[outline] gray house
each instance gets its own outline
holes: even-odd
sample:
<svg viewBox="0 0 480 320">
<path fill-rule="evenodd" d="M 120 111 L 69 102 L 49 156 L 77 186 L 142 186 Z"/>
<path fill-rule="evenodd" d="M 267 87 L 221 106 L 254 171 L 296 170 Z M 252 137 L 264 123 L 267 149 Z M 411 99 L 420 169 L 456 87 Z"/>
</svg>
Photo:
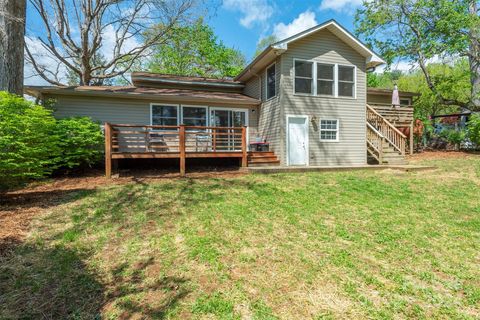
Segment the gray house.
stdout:
<svg viewBox="0 0 480 320">
<path fill-rule="evenodd" d="M 378 112 L 375 106 L 367 105 L 366 72 L 384 63 L 382 59 L 335 21 L 331 20 L 322 24 L 271 45 L 258 56 L 233 80 L 187 77 L 147 73 L 132 73 L 132 86 L 76 87 L 27 87 L 26 92 L 39 98 L 56 100 L 55 115 L 61 117 L 80 115 L 87 116 L 106 124 L 107 161 L 128 158 L 179 158 L 184 171 L 185 159 L 207 157 L 239 157 L 243 165 L 322 166 L 350 166 L 367 164 L 367 156 L 379 163 L 397 163 L 403 161 L 407 138 L 388 118 L 408 121 L 413 109 L 406 107 L 394 110 L 387 104 Z M 371 97 L 379 95 L 373 92 Z"/>
</svg>

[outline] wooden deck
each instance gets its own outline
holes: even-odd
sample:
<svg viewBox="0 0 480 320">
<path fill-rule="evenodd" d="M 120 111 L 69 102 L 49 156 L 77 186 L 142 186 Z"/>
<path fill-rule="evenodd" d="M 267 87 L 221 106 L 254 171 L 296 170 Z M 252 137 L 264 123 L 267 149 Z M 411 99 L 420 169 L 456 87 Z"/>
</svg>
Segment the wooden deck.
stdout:
<svg viewBox="0 0 480 320">
<path fill-rule="evenodd" d="M 186 158 L 239 158 L 242 167 L 247 167 L 247 132 L 246 127 L 223 127 L 189 126 L 182 125 L 178 126 L 147 126 L 105 123 L 105 170 L 107 178 L 111 177 L 113 160 L 124 159 L 163 159 L 168 158 L 180 159 L 180 174 L 185 177 Z"/>
</svg>

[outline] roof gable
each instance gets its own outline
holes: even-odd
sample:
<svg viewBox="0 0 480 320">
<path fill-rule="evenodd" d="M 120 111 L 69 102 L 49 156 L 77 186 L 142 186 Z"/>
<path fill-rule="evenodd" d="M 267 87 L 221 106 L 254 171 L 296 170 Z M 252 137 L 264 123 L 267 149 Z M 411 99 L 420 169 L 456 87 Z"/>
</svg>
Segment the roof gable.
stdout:
<svg viewBox="0 0 480 320">
<path fill-rule="evenodd" d="M 275 43 L 268 47 L 241 72 L 234 80 L 246 81 L 257 71 L 270 63 L 272 59 L 288 50 L 288 45 L 291 43 L 325 29 L 329 30 L 333 34 L 360 54 L 366 58 L 367 67 L 375 67 L 386 62 L 378 55 L 347 30 L 334 20 L 333 19 L 311 28 Z"/>
</svg>

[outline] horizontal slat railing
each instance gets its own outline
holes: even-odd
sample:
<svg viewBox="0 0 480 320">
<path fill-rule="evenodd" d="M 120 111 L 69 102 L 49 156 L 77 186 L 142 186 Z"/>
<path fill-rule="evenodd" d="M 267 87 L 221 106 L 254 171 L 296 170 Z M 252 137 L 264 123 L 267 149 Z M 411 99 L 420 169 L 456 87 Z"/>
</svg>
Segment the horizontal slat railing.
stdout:
<svg viewBox="0 0 480 320">
<path fill-rule="evenodd" d="M 381 133 L 385 140 L 389 142 L 393 147 L 403 155 L 405 155 L 406 141 L 406 136 L 387 120 L 383 117 L 377 111 L 367 104 L 367 122 L 380 133 Z"/>
<path fill-rule="evenodd" d="M 239 152 L 242 159 L 242 166 L 246 166 L 247 162 L 247 152 L 246 127 L 224 127 L 202 126 L 184 126 L 186 125 L 175 126 L 143 125 L 113 124 L 105 123 L 105 135 L 106 161 L 111 164 L 106 164 L 107 177 L 110 175 L 112 154 L 117 157 L 120 154 L 140 154 L 144 157 L 149 154 L 164 154 L 170 157 L 179 157 L 182 176 L 185 172 L 185 159 L 189 153 L 195 153 L 200 154 L 211 153 L 212 157 L 219 156 L 221 152 L 225 156 L 230 156 Z M 226 153 L 234 153 L 230 155 Z"/>
</svg>

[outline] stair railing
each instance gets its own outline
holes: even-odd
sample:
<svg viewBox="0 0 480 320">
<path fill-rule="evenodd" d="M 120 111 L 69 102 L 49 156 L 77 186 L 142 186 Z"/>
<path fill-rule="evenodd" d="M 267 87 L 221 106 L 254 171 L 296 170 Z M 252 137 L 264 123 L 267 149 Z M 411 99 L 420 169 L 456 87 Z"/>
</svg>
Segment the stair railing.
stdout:
<svg viewBox="0 0 480 320">
<path fill-rule="evenodd" d="M 367 121 L 367 149 L 372 156 L 381 164 L 383 163 L 383 146 L 384 136 L 370 124 Z"/>
<path fill-rule="evenodd" d="M 406 136 L 370 106 L 367 103 L 366 108 L 367 112 L 366 114 L 367 120 L 367 124 L 369 124 L 384 137 L 384 139 L 388 142 L 398 151 L 404 156 L 406 148 Z"/>
</svg>

